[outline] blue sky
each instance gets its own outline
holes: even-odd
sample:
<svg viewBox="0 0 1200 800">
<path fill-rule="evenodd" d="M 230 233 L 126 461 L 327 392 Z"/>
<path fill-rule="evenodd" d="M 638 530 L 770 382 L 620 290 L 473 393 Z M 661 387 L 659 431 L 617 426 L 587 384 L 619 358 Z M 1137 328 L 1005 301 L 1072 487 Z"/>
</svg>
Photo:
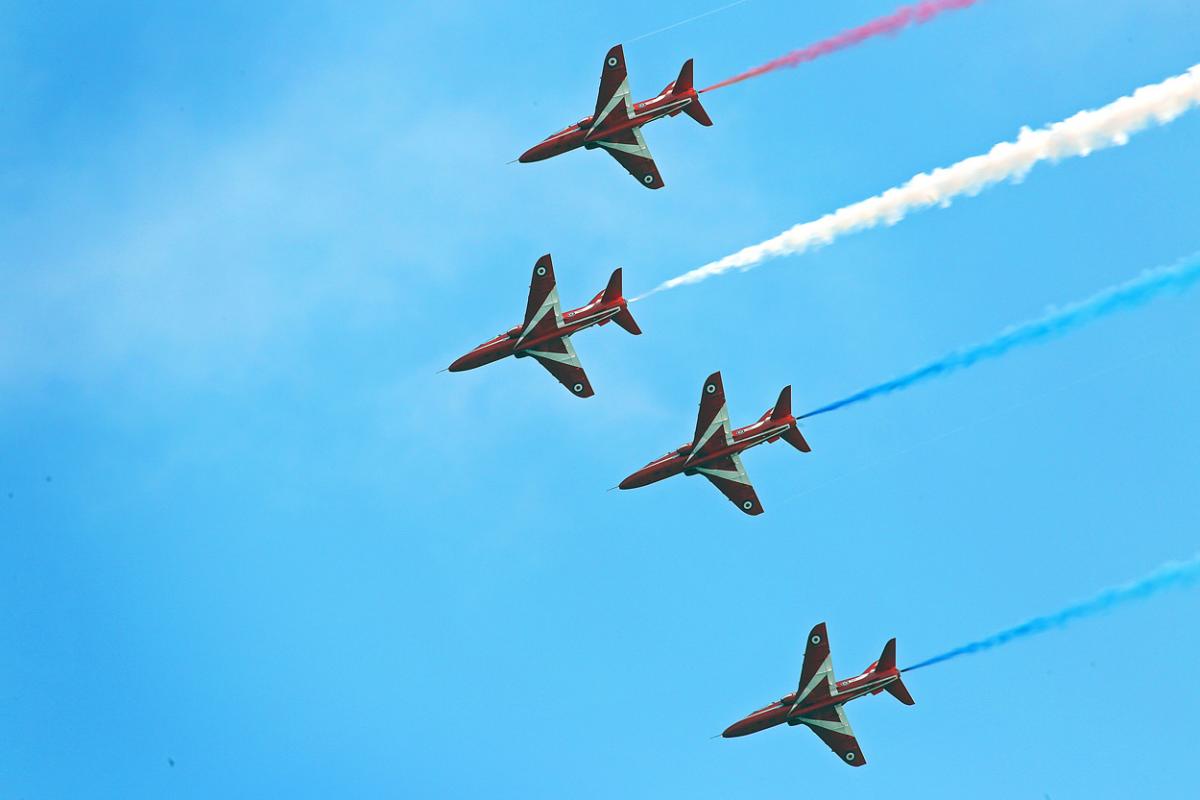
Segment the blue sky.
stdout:
<svg viewBox="0 0 1200 800">
<path fill-rule="evenodd" d="M 705 96 L 712 129 L 678 117 L 645 130 L 668 187 L 649 193 L 602 155 L 578 152 L 540 165 L 505 165 L 541 137 L 588 113 L 607 47 L 711 7 L 619 1 L 597 6 L 326 4 L 5 4 L 0 15 L 0 772 L 12 797 L 726 797 L 792 793 L 845 797 L 1114 797 L 1187 794 L 1200 699 L 1186 684 L 1200 645 L 1187 634 L 1200 600 L 1184 592 L 909 677 L 913 709 L 882 696 L 847 707 L 870 765 L 850 771 L 805 730 L 775 730 L 732 742 L 708 737 L 794 686 L 808 628 L 827 620 L 839 674 L 858 672 L 896 635 L 902 662 L 913 662 L 1196 551 L 1200 294 L 1167 299 L 1048 344 L 910 391 L 810 421 L 811 454 L 761 447 L 744 459 L 768 513 L 747 519 L 698 479 L 613 494 L 604 489 L 690 434 L 702 377 L 721 368 L 735 424 L 756 418 L 790 382 L 798 410 L 821 404 L 1200 247 L 1195 221 L 1200 114 L 1136 136 L 1128 146 L 1034 170 L 1027 179 L 800 256 L 659 295 L 634 306 L 644 337 L 606 326 L 574 341 L 598 394 L 579 402 L 529 362 L 507 362 L 466 374 L 434 374 L 471 346 L 520 319 L 532 261 L 552 251 L 564 304 L 586 301 L 621 264 L 629 294 L 895 184 L 1191 67 L 1200 12 L 1190 1 L 991 0 L 906 33 Z M 893 10 L 893 0 L 798 5 L 756 0 L 627 47 L 633 94 L 650 97 L 692 56 L 701 85 Z"/>
</svg>

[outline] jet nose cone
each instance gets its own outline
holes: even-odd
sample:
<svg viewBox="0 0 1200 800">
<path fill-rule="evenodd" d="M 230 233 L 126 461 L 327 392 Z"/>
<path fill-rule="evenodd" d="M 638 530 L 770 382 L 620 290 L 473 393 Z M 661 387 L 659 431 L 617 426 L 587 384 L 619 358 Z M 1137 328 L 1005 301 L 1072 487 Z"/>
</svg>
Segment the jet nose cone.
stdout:
<svg viewBox="0 0 1200 800">
<path fill-rule="evenodd" d="M 619 488 L 624 489 L 630 489 L 644 487 L 654 482 L 656 478 L 655 474 L 644 467 L 643 469 L 635 472 L 627 477 L 619 484 Z"/>
<path fill-rule="evenodd" d="M 745 734 L 742 728 L 742 723 L 740 722 L 730 726 L 723 731 L 721 735 L 722 738 L 734 738 Z"/>
<path fill-rule="evenodd" d="M 456 372 L 468 370 L 473 366 L 469 362 L 470 354 L 457 358 L 447 369 L 451 372 Z"/>
<path fill-rule="evenodd" d="M 539 152 L 539 146 L 532 147 L 519 156 L 518 162 L 523 163 L 530 163 L 541 159 L 542 157 Z"/>
</svg>

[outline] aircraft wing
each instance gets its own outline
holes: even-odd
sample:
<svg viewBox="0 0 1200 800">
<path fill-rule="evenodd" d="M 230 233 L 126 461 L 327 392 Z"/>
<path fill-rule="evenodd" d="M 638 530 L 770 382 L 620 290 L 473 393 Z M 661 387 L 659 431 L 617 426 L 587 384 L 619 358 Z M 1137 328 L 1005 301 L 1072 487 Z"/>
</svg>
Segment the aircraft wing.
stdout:
<svg viewBox="0 0 1200 800">
<path fill-rule="evenodd" d="M 741 510 L 748 515 L 760 515 L 764 510 L 749 479 L 739 456 L 734 453 L 709 462 L 696 469 Z"/>
<path fill-rule="evenodd" d="M 816 700 L 833 696 L 835 685 L 831 655 L 825 623 L 820 623 L 811 630 L 807 644 L 794 707 Z"/>
<path fill-rule="evenodd" d="M 866 761 L 844 712 L 844 706 L 839 704 L 818 709 L 806 716 L 789 719 L 790 724 L 805 724 L 836 754 L 846 763 L 852 766 L 862 766 Z"/>
<path fill-rule="evenodd" d="M 830 649 L 825 623 L 819 623 L 810 632 L 807 644 L 794 707 L 831 697 L 834 693 L 835 687 Z M 846 763 L 852 766 L 860 766 L 866 762 L 840 703 L 821 707 L 808 712 L 803 715 L 789 716 L 788 725 L 805 724 L 835 753 Z"/>
<path fill-rule="evenodd" d="M 720 371 L 707 377 L 704 384 L 693 442 L 693 449 L 688 458 L 689 462 L 722 448 L 727 447 L 731 439 L 731 428 Z"/>
<path fill-rule="evenodd" d="M 647 147 L 640 126 L 616 132 L 595 142 L 602 147 L 641 184 L 651 189 L 661 189 L 665 184 Z"/>
<path fill-rule="evenodd" d="M 525 350 L 527 354 L 533 357 L 563 385 L 574 394 L 581 397 L 591 397 L 594 392 L 577 356 L 569 337 L 561 337 L 537 345 L 537 349 Z"/>
<path fill-rule="evenodd" d="M 622 46 L 618 44 L 609 51 L 605 58 L 592 125 L 589 134 L 611 118 L 613 122 L 620 120 L 626 120 L 632 115 L 632 103 L 627 78 L 627 72 Z"/>
<path fill-rule="evenodd" d="M 548 253 L 541 257 L 536 263 L 533 271 L 524 322 L 524 328 L 517 341 L 517 345 L 528 336 L 539 336 L 561 327 L 561 311 L 551 257 Z"/>
</svg>

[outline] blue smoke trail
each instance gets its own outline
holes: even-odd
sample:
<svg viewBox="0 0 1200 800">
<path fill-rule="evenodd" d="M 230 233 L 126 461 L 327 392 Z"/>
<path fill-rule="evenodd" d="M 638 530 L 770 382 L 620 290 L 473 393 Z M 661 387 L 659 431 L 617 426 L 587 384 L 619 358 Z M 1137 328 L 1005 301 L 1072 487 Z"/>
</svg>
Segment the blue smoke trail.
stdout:
<svg viewBox="0 0 1200 800">
<path fill-rule="evenodd" d="M 907 667 L 903 671 L 915 670 L 962 656 L 988 650 L 1018 639 L 1063 627 L 1076 620 L 1096 615 L 1128 602 L 1145 599 L 1167 589 L 1188 587 L 1200 581 L 1200 554 L 1187 561 L 1168 563 L 1140 580 L 1107 590 L 1092 598 L 1070 606 L 1053 614 L 1037 617 L 1021 624 Z"/>
<path fill-rule="evenodd" d="M 1003 355 L 1012 349 L 1046 340 L 1118 311 L 1130 309 L 1145 303 L 1168 291 L 1182 292 L 1200 280 L 1200 254 L 1195 254 L 1173 265 L 1148 270 L 1132 280 L 1104 290 L 1084 300 L 1059 308 L 1052 308 L 1042 317 L 1007 329 L 991 340 L 953 352 L 929 364 L 898 377 L 876 385 L 802 415 L 798 419 L 811 417 L 904 389 L 933 378 Z"/>
</svg>

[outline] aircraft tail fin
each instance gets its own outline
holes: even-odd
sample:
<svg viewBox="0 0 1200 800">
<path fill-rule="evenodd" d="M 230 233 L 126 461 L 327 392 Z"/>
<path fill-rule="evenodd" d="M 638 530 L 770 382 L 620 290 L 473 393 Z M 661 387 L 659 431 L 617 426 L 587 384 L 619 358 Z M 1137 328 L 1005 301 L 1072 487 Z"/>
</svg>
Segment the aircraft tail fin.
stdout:
<svg viewBox="0 0 1200 800">
<path fill-rule="evenodd" d="M 680 94 L 693 90 L 693 59 L 688 59 L 683 65 L 678 76 L 673 85 L 673 93 Z"/>
<path fill-rule="evenodd" d="M 791 416 L 791 386 L 789 385 L 783 388 L 774 407 L 771 412 L 771 419 L 782 419 Z"/>
<path fill-rule="evenodd" d="M 894 637 L 887 642 L 875 667 L 876 672 L 892 670 L 896 669 L 896 641 Z M 884 687 L 886 691 L 898 700 L 906 705 L 914 705 L 915 701 L 898 676 L 894 681 Z"/>
<path fill-rule="evenodd" d="M 602 300 L 606 303 L 612 302 L 621 299 L 622 295 L 622 270 L 619 266 L 612 274 L 606 287 L 602 294 Z"/>
<path fill-rule="evenodd" d="M 884 671 L 894 669 L 896 665 L 896 639 L 892 638 L 886 643 L 882 652 L 875 666 L 875 671 Z"/>
<path fill-rule="evenodd" d="M 693 59 L 688 59 L 682 67 L 678 77 L 672 86 L 672 92 L 676 95 L 685 95 L 690 93 L 692 95 L 691 102 L 683 107 L 683 111 L 700 124 L 704 126 L 710 126 L 714 123 L 700 103 L 698 93 L 694 92 L 693 75 Z"/>
<path fill-rule="evenodd" d="M 782 421 L 791 419 L 792 415 L 791 404 L 791 385 L 783 387 L 774 407 L 763 416 L 764 420 L 768 417 L 773 420 Z M 786 441 L 801 452 L 810 452 L 811 448 L 792 420 L 792 426 L 780 435 Z"/>
<path fill-rule="evenodd" d="M 622 277 L 622 269 L 618 267 L 613 273 L 606 288 L 602 294 L 601 298 L 604 303 L 621 302 L 621 310 L 611 320 L 633 335 L 640 335 L 642 331 L 630 312 L 626 303 L 623 298 Z"/>
</svg>

